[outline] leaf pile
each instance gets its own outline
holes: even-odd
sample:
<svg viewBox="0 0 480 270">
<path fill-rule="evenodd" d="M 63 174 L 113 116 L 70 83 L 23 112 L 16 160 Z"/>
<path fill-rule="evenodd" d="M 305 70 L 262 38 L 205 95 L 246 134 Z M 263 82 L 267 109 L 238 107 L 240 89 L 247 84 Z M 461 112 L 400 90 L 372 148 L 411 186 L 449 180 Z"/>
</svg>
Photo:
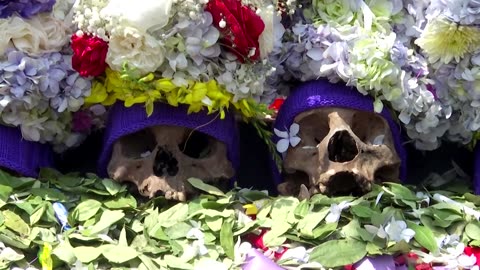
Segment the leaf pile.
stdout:
<svg viewBox="0 0 480 270">
<path fill-rule="evenodd" d="M 480 197 L 458 189 L 451 191 L 425 192 L 427 196 L 417 196 L 414 188 L 395 184 L 388 184 L 383 187 L 375 186 L 374 190 L 360 198 L 352 197 L 329 198 L 323 195 L 316 195 L 306 202 L 292 197 L 269 197 L 260 191 L 237 189 L 225 193 L 196 179 L 190 179 L 190 183 L 205 193 L 187 203 L 168 202 L 162 197 L 141 203 L 128 193 L 127 188 L 109 179 L 102 179 L 95 176 L 62 175 L 52 170 L 43 170 L 39 180 L 28 178 L 17 178 L 0 171 L 0 240 L 3 244 L 0 248 L 0 269 L 20 268 L 59 269 L 203 269 L 240 269 L 243 262 L 239 246 L 244 236 L 263 228 L 269 229 L 263 239 L 265 245 L 270 247 L 302 245 L 309 249 L 309 263 L 316 262 L 328 268 L 334 268 L 353 263 L 368 255 L 401 253 L 425 248 L 433 253 L 437 252 L 439 239 L 447 235 L 457 234 L 465 244 L 480 246 L 480 224 L 476 215 L 480 205 Z M 392 219 L 406 221 L 409 228 L 415 230 L 415 236 L 409 243 L 402 241 L 397 242 L 366 229 L 365 225 L 377 228 L 383 227 Z M 343 209 L 337 222 L 326 223 L 326 218 L 332 211 L 332 205 L 337 205 L 347 201 L 350 207 Z M 54 203 L 62 203 L 68 210 L 68 226 L 61 225 L 55 214 Z M 244 213 L 246 204 L 253 204 L 259 210 L 254 220 L 248 219 Z M 280 265 L 294 267 L 302 264 L 298 260 L 279 260 Z M 456 203 L 438 201 L 440 195 L 453 199 Z"/>
</svg>

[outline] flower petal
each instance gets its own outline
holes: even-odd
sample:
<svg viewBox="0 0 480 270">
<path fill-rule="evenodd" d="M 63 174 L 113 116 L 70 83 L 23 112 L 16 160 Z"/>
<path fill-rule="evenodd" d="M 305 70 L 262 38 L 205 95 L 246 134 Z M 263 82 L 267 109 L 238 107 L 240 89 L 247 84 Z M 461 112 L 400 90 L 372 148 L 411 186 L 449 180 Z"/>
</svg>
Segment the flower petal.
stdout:
<svg viewBox="0 0 480 270">
<path fill-rule="evenodd" d="M 277 142 L 277 150 L 279 153 L 283 153 L 286 152 L 289 146 L 289 140 L 287 139 L 282 139 Z"/>
<path fill-rule="evenodd" d="M 301 139 L 302 138 L 298 137 L 294 136 L 296 137 L 291 137 L 290 139 L 290 143 L 292 147 L 295 147 L 300 143 Z"/>
<path fill-rule="evenodd" d="M 274 127 L 274 132 L 278 137 L 283 138 L 287 138 L 289 137 L 287 132 L 285 131 L 281 131 L 275 128 Z"/>
<path fill-rule="evenodd" d="M 290 127 L 289 132 L 290 130 L 289 134 L 290 136 L 294 136 L 298 134 L 299 130 L 299 125 L 297 123 L 293 123 Z"/>
</svg>

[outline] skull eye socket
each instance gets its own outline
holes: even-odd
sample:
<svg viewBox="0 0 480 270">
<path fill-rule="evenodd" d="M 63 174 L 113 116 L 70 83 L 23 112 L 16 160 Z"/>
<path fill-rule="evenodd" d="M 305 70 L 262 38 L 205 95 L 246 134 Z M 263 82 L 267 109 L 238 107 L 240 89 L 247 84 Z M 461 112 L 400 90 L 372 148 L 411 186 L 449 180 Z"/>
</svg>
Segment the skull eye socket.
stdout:
<svg viewBox="0 0 480 270">
<path fill-rule="evenodd" d="M 145 153 L 152 152 L 156 146 L 157 143 L 154 135 L 150 129 L 145 129 L 122 137 L 118 140 L 122 145 L 122 154 L 126 157 L 136 159 L 142 158 Z"/>
<path fill-rule="evenodd" d="M 384 134 L 386 134 L 388 129 L 386 121 L 379 115 L 375 113 L 369 112 L 365 112 L 357 112 L 353 115 L 351 123 L 351 129 L 360 140 L 365 143 L 369 144 L 373 144 L 377 136 Z"/>
<path fill-rule="evenodd" d="M 212 152 L 212 146 L 214 139 L 208 135 L 201 132 L 195 131 L 189 131 L 183 141 L 178 146 L 181 152 L 187 156 L 196 159 L 201 159 L 209 157 Z"/>
</svg>

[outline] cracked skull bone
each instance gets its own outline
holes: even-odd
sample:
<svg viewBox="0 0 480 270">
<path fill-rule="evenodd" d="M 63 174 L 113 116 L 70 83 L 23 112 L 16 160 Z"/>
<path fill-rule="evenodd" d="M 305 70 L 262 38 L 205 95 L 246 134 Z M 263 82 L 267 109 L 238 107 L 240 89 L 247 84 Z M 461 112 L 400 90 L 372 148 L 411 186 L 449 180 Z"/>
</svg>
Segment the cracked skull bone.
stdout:
<svg viewBox="0 0 480 270">
<path fill-rule="evenodd" d="M 371 112 L 341 108 L 320 108 L 298 114 L 294 121 L 300 125 L 299 136 L 301 140 L 299 144 L 288 149 L 284 157 L 284 182 L 277 187 L 281 194 L 298 196 L 303 198 L 308 197 L 316 193 L 321 193 L 329 195 L 360 194 L 370 191 L 373 183 L 380 183 L 386 181 L 398 181 L 401 161 L 395 149 L 394 142 L 390 128 L 387 122 L 381 115 Z"/>
<path fill-rule="evenodd" d="M 227 149 L 225 144 L 207 135 L 187 128 L 175 126 L 154 126 L 123 137 L 116 141 L 113 147 L 112 156 L 107 169 L 109 176 L 113 179 L 120 182 L 130 182 L 134 184 L 141 195 L 152 198 L 158 194 L 164 194 L 167 199 L 185 201 L 189 194 L 195 194 L 194 190 L 187 181 L 191 177 L 199 178 L 206 182 L 214 184 L 225 184 L 220 182 L 231 178 L 235 173 L 231 163 L 227 158 Z"/>
</svg>

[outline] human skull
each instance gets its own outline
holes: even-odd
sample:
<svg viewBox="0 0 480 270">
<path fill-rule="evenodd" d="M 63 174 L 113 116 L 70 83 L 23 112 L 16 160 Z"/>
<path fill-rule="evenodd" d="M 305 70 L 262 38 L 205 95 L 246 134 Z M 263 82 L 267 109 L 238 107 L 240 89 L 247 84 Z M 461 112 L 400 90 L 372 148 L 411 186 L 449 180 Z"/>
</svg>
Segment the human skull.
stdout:
<svg viewBox="0 0 480 270">
<path fill-rule="evenodd" d="M 318 193 L 329 195 L 358 195 L 371 191 L 372 183 L 393 182 L 398 181 L 401 161 L 395 149 L 392 133 L 387 122 L 381 115 L 371 112 L 341 108 L 320 108 L 301 113 L 293 120 L 301 127 L 298 136 L 301 140 L 297 146 L 289 148 L 284 157 L 284 182 L 278 186 L 279 192 L 284 195 L 293 195 L 302 198 L 308 198 L 312 195 Z"/>
<path fill-rule="evenodd" d="M 116 141 L 113 147 L 112 156 L 107 169 L 109 176 L 113 179 L 120 182 L 131 182 L 136 186 L 140 194 L 152 198 L 158 194 L 165 195 L 166 199 L 185 201 L 187 196 L 195 193 L 194 189 L 189 184 L 187 180 L 192 177 L 201 179 L 205 182 L 218 185 L 225 184 L 226 180 L 232 178 L 235 172 L 232 165 L 227 158 L 227 149 L 225 144 L 207 135 L 184 127 L 172 126 L 154 126 L 123 137 Z"/>
</svg>

